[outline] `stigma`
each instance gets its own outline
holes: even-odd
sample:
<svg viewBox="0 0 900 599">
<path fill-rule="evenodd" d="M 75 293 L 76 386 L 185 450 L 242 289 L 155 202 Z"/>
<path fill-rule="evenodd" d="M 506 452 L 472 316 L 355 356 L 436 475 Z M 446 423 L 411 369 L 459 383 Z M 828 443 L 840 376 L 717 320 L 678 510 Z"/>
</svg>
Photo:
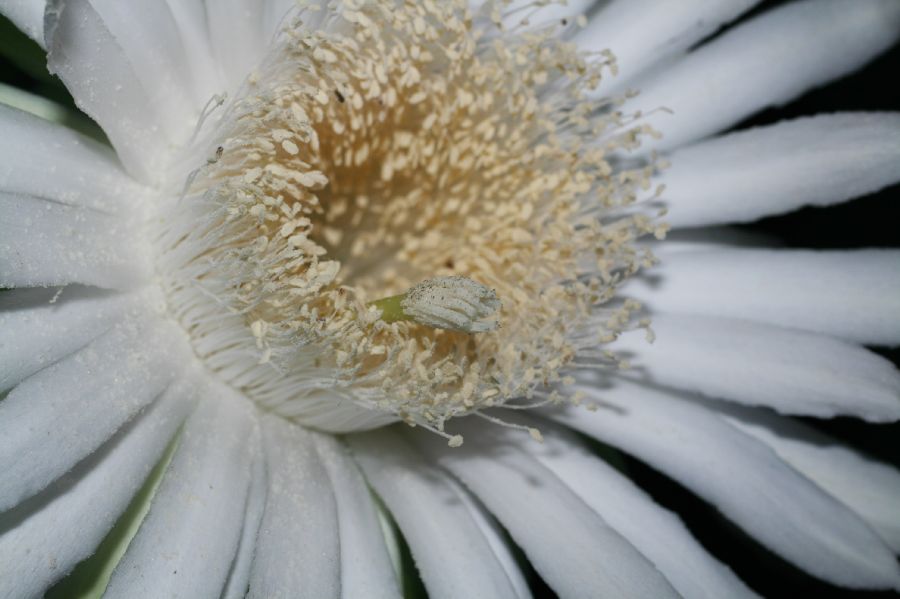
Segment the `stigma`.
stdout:
<svg viewBox="0 0 900 599">
<path fill-rule="evenodd" d="M 492 331 L 499 327 L 498 313 L 502 304 L 495 291 L 469 278 L 459 275 L 429 279 L 417 284 L 402 294 L 374 301 L 371 305 L 381 312 L 381 319 L 388 323 L 404 320 L 413 321 L 432 328 L 456 331 L 467 333 L 480 333 Z"/>
</svg>

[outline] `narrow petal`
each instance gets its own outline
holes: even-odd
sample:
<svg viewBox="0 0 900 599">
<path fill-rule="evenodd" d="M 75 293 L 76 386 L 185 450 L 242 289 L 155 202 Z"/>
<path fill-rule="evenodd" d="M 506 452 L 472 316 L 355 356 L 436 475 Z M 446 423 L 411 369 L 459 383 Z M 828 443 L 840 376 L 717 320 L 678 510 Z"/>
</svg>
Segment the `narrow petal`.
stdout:
<svg viewBox="0 0 900 599">
<path fill-rule="evenodd" d="M 73 207 L 20 195 L 11 195 L 0 192 L 0 287 L 57 286 L 72 283 L 82 283 L 107 288 L 131 288 L 143 281 L 150 271 L 147 255 L 135 240 L 133 228 L 124 218 L 102 214 L 92 210 Z"/>
<path fill-rule="evenodd" d="M 531 421 L 530 425 L 539 428 L 545 440 L 540 444 L 529 443 L 523 449 L 531 453 L 555 474 L 613 528 L 630 542 L 656 566 L 683 597 L 716 599 L 724 597 L 735 598 L 756 596 L 726 567 L 709 554 L 695 539 L 676 515 L 660 507 L 642 490 L 603 461 L 593 455 L 570 433 L 545 421 Z"/>
<path fill-rule="evenodd" d="M 117 213 L 134 209 L 149 192 L 123 172 L 112 150 L 63 126 L 48 122 L 16 109 L 0 105 L 0 134 L 5 142 L 0 145 L 0 191 L 50 200 L 64 204 L 88 208 L 107 213 Z"/>
<path fill-rule="evenodd" d="M 616 57 L 618 72 L 617 77 L 602 85 L 598 92 L 605 94 L 613 93 L 649 67 L 684 51 L 754 6 L 760 0 L 693 0 L 675 3 L 664 0 L 614 0 L 607 3 L 596 13 L 592 15 L 586 27 L 574 36 L 573 40 L 582 49 L 594 52 L 609 49 Z"/>
<path fill-rule="evenodd" d="M 254 448 L 258 448 L 259 429 L 250 402 L 229 389 L 217 386 L 203 391 L 204 399 L 188 420 L 178 447 L 154 497 L 149 511 L 112 575 L 104 596 L 110 598 L 153 597 L 220 598 L 239 544 L 250 482 Z"/>
<path fill-rule="evenodd" d="M 46 0 L 0 0 L 0 13 L 11 21 L 22 31 L 42 47 L 44 46 L 43 25 L 44 11 Z"/>
<path fill-rule="evenodd" d="M 264 11 L 260 9 L 258 0 L 221 0 L 207 10 L 207 20 L 213 53 L 223 71 L 226 83 L 230 89 L 235 89 L 240 83 L 257 65 L 265 53 L 271 40 L 266 34 L 264 27 Z"/>
<path fill-rule="evenodd" d="M 222 65 L 219 65 L 213 55 L 207 20 L 207 10 L 204 2 L 185 2 L 181 0 L 164 0 L 170 12 L 184 51 L 181 58 L 190 76 L 190 85 L 195 103 L 195 107 L 203 107 L 214 95 L 229 91 L 224 81 Z"/>
<path fill-rule="evenodd" d="M 465 442 L 460 448 L 449 448 L 436 436 L 426 433 L 410 436 L 430 458 L 456 476 L 474 493 L 509 532 L 542 577 L 561 597 L 673 597 L 678 595 L 649 561 L 607 524 L 557 477 L 531 455 L 518 448 L 508 437 L 524 433 L 476 422 L 470 417 L 456 425 L 464 434 Z"/>
<path fill-rule="evenodd" d="M 0 339 L 0 392 L 9 389 L 28 377 L 80 349 L 107 330 L 123 316 L 129 303 L 128 296 L 80 286 L 72 286 L 63 289 L 41 288 L 4 291 L 0 296 L 0 330 L 4 331 Z"/>
<path fill-rule="evenodd" d="M 646 275 L 629 281 L 623 291 L 653 309 L 665 313 L 683 313 L 737 318 L 818 332 L 863 344 L 900 345 L 900 250 L 814 251 L 718 248 L 701 251 L 668 253 L 664 246 L 660 255 L 661 264 Z"/>
<path fill-rule="evenodd" d="M 369 482 L 389 508 L 411 548 L 417 565 L 430 596 L 435 599 L 480 596 L 502 598 L 519 598 L 516 589 L 462 497 L 465 493 L 454 480 L 425 461 L 412 446 L 399 436 L 396 428 L 349 436 L 348 441 Z"/>
<path fill-rule="evenodd" d="M 38 599 L 47 588 L 70 572 L 75 565 L 92 554 L 140 488 L 193 405 L 192 392 L 188 386 L 179 384 L 171 387 L 164 397 L 122 431 L 109 443 L 39 497 L 0 515 L 0 596 L 21 599 Z"/>
<path fill-rule="evenodd" d="M 829 418 L 841 415 L 852 415 L 873 422 L 891 422 L 900 418 L 900 374 L 891 362 L 861 347 L 825 336 L 737 319 L 677 314 L 654 314 L 652 327 L 656 334 L 656 341 L 651 345 L 638 335 L 624 335 L 613 348 L 633 357 L 634 373 L 625 375 L 667 386 L 697 392 L 708 397 L 752 405 L 768 406 L 782 413 Z"/>
<path fill-rule="evenodd" d="M 900 472 L 895 468 L 845 446 L 839 441 L 821 433 L 793 419 L 785 418 L 764 410 L 720 403 L 707 402 L 707 407 L 722 413 L 732 425 L 769 446 L 785 461 L 856 512 L 882 537 L 895 552 L 900 552 Z"/>
<path fill-rule="evenodd" d="M 191 64 L 171 10 L 165 1 L 121 2 L 117 0 L 90 0 L 90 4 L 123 53 L 150 102 L 159 107 L 163 118 L 160 125 L 173 142 L 190 131 L 201 108 L 209 97 L 195 98 L 192 93 L 193 74 L 189 68 Z"/>
<path fill-rule="evenodd" d="M 808 205 L 825 206 L 839 203 L 879 190 L 900 180 L 900 113 L 842 113 L 780 122 L 774 125 L 741 131 L 675 151 L 669 158 L 671 166 L 665 170 L 659 182 L 666 186 L 663 197 L 670 209 L 665 221 L 676 228 L 751 221 L 770 215 L 786 213 Z"/>
<path fill-rule="evenodd" d="M 634 84 L 643 92 L 631 105 L 646 112 L 662 107 L 670 109 L 675 115 L 656 113 L 647 121 L 665 134 L 661 142 L 643 144 L 641 151 L 675 148 L 726 129 L 748 116 L 769 106 L 784 104 L 811 89 L 853 72 L 894 44 L 900 35 L 900 4 L 893 0 L 804 0 L 776 8 L 724 34 L 647 80 Z"/>
<path fill-rule="evenodd" d="M 191 124 L 177 122 L 166 111 L 167 90 L 145 90 L 135 66 L 129 62 L 125 51 L 87 0 L 49 0 L 45 25 L 49 70 L 60 77 L 81 109 L 102 126 L 128 171 L 141 181 L 156 183 L 164 170 L 171 143 L 179 141 L 181 136 L 169 137 L 179 125 L 189 134 Z"/>
<path fill-rule="evenodd" d="M 263 418 L 263 438 L 268 470 L 268 492 L 250 575 L 249 598 L 293 597 L 314 599 L 340 596 L 340 559 L 339 536 L 335 499 L 327 473 L 316 452 L 311 435 L 301 428 L 272 415 Z"/>
<path fill-rule="evenodd" d="M 900 588 L 900 569 L 891 551 L 855 513 L 787 465 L 763 444 L 737 430 L 713 412 L 673 394 L 617 380 L 612 387 L 602 389 L 588 385 L 581 388 L 600 407 L 594 412 L 574 408 L 546 410 L 550 417 L 629 453 L 668 475 L 711 503 L 758 541 L 808 573 L 838 585 L 854 588 Z"/>
<path fill-rule="evenodd" d="M 264 511 L 267 494 L 267 479 L 265 462 L 260 435 L 254 435 L 250 449 L 254 459 L 251 468 L 251 481 L 246 504 L 239 546 L 224 589 L 221 595 L 222 599 L 245 599 L 249 585 L 251 566 L 256 547 L 256 541 Z"/>
<path fill-rule="evenodd" d="M 491 549 L 512 585 L 517 599 L 530 599 L 532 595 L 528 584 L 524 577 L 510 546 L 496 520 L 491 516 L 483 505 L 471 494 L 461 488 L 459 497 L 464 506 L 468 509 L 473 519 L 490 546 Z"/>
<path fill-rule="evenodd" d="M 112 437 L 115 432 L 159 396 L 175 375 L 175 363 L 153 347 L 165 347 L 170 339 L 155 333 L 160 323 L 142 322 L 138 324 L 120 324 L 77 353 L 29 378 L 12 390 L 0 404 L 0 469 L 5 481 L 0 487 L 0 511 L 15 505 L 45 488 Z"/>
<path fill-rule="evenodd" d="M 332 436 L 315 434 L 314 442 L 335 492 L 340 538 L 341 598 L 369 597 L 373 599 L 401 597 L 401 593 L 393 569 L 370 492 L 346 448 Z"/>
</svg>

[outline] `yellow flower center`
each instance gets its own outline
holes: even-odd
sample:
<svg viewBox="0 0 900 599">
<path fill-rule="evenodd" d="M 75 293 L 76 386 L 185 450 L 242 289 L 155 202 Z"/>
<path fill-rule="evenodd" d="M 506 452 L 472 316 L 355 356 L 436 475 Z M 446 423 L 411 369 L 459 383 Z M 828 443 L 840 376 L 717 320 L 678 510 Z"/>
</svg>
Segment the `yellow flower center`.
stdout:
<svg viewBox="0 0 900 599">
<path fill-rule="evenodd" d="M 596 348 L 630 325 L 634 305 L 615 300 L 616 285 L 652 259 L 632 242 L 657 227 L 648 217 L 624 210 L 653 169 L 622 170 L 608 160 L 610 152 L 635 146 L 640 130 L 627 128 L 613 101 L 589 100 L 584 93 L 598 86 L 603 69 L 614 67 L 611 55 L 587 56 L 559 38 L 562 22 L 528 24 L 506 31 L 501 24 L 502 2 L 472 14 L 466 1 L 412 3 L 395 0 L 357 0 L 320 10 L 304 9 L 287 22 L 271 54 L 202 140 L 209 163 L 194 173 L 162 236 L 167 291 L 205 363 L 266 408 L 328 429 L 328 411 L 346 403 L 443 433 L 448 419 L 496 406 L 515 407 L 563 398 L 557 389 L 572 369 L 616 366 L 615 356 Z M 385 317 L 386 301 L 410 291 L 419 289 L 417 309 L 432 316 L 455 306 L 483 318 L 476 296 L 493 305 L 500 326 L 453 327 L 451 320 Z M 418 286 L 424 281 L 473 281 L 464 299 L 426 294 Z M 224 319 L 240 325 L 240 332 L 224 333 L 214 327 Z M 231 345 L 225 351 L 209 337 Z"/>
</svg>

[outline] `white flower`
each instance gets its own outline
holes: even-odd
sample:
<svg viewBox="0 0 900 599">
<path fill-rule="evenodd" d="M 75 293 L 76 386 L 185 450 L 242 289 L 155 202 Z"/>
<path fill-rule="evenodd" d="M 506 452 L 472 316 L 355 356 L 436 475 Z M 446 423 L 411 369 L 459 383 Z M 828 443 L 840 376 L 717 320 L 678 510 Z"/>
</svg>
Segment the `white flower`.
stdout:
<svg viewBox="0 0 900 599">
<path fill-rule="evenodd" d="M 350 1 L 297 8 L 291 0 L 232 0 L 203 4 L 157 0 L 2 0 L 0 9 L 47 49 L 49 66 L 110 137 L 115 153 L 70 131 L 5 107 L 0 108 L 0 287 L 0 432 L 0 597 L 38 597 L 94 552 L 170 446 L 172 455 L 145 517 L 109 580 L 109 597 L 244 597 L 396 597 L 401 594 L 367 482 L 399 524 L 431 597 L 526 597 L 531 595 L 495 517 L 545 581 L 562 597 L 743 597 L 754 593 L 698 543 L 678 519 L 588 449 L 574 430 L 619 448 L 681 482 L 778 555 L 817 578 L 854 589 L 900 589 L 900 473 L 818 434 L 788 416 L 852 416 L 876 423 L 900 418 L 900 374 L 864 346 L 900 344 L 900 253 L 888 250 L 813 252 L 740 246 L 706 228 L 854 198 L 900 181 L 900 114 L 866 113 L 823 115 L 710 138 L 748 116 L 857 69 L 900 38 L 900 1 L 803 0 L 754 16 L 694 49 L 690 48 L 758 3 L 753 0 L 637 1 L 514 2 L 511 7 L 474 6 L 470 15 L 446 2 Z M 662 206 L 676 234 L 663 243 Z"/>
</svg>

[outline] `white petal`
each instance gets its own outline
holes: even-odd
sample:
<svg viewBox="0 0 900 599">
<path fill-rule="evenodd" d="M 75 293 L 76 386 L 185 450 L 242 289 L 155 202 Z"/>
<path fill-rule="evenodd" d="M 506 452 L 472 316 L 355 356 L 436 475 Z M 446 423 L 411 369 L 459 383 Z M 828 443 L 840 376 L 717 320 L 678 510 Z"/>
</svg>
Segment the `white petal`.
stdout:
<svg viewBox="0 0 900 599">
<path fill-rule="evenodd" d="M 144 182 L 159 183 L 171 143 L 179 140 L 167 139 L 165 123 L 175 124 L 159 102 L 164 99 L 144 88 L 134 65 L 129 62 L 121 44 L 116 40 L 87 0 L 52 0 L 48 3 L 45 35 L 47 40 L 49 70 L 60 77 L 72 95 L 77 105 L 103 128 L 129 172 Z"/>
<path fill-rule="evenodd" d="M 11 21 L 22 31 L 42 47 L 44 46 L 43 23 L 44 11 L 46 0 L 0 0 L 0 13 Z"/>
<path fill-rule="evenodd" d="M 657 311 L 721 316 L 751 320 L 818 332 L 865 344 L 898 345 L 900 337 L 900 250 L 815 251 L 717 248 L 713 250 L 669 253 L 663 244 L 660 266 L 624 286 L 624 292 Z"/>
<path fill-rule="evenodd" d="M 251 566 L 249 599 L 278 597 L 317 598 L 340 596 L 340 559 L 339 536 L 335 500 L 328 476 L 314 448 L 311 436 L 303 429 L 274 416 L 266 416 L 263 420 L 263 436 L 268 472 L 268 490 L 263 518 L 258 534 L 256 552 Z"/>
<path fill-rule="evenodd" d="M 196 106 L 202 107 L 216 94 L 229 91 L 224 81 L 221 67 L 213 56 L 209 33 L 205 3 L 201 2 L 185 2 L 181 0 L 166 0 L 166 4 L 173 20 L 184 50 L 182 59 L 190 76 L 190 86 Z"/>
<path fill-rule="evenodd" d="M 285 402 L 283 396 L 279 396 L 265 407 L 294 422 L 302 422 L 304 426 L 331 433 L 340 433 L 353 432 L 380 427 L 397 421 L 397 417 L 392 414 L 371 409 L 358 405 L 337 389 L 328 388 L 310 394 L 301 402 Z"/>
<path fill-rule="evenodd" d="M 473 496 L 460 487 L 459 499 L 469 511 L 476 524 L 487 541 L 513 587 L 516 599 L 530 599 L 532 595 L 528 584 L 523 575 L 509 544 L 503 535 L 502 530 L 494 518 L 489 514 L 484 506 Z"/>
<path fill-rule="evenodd" d="M 634 356 L 631 362 L 635 369 L 629 376 L 680 389 L 696 392 L 715 399 L 725 399 L 747 404 L 769 406 L 782 413 L 829 418 L 841 415 L 853 415 L 872 422 L 890 422 L 900 418 L 900 374 L 891 362 L 861 347 L 825 336 L 736 319 L 678 314 L 654 314 L 652 326 L 657 338 L 652 345 L 636 334 L 626 334 L 611 348 Z"/>
<path fill-rule="evenodd" d="M 0 596 L 20 599 L 40 597 L 51 584 L 64 576 L 79 562 L 92 554 L 142 485 L 192 406 L 191 391 L 183 385 L 174 386 L 144 414 L 122 431 L 108 444 L 79 465 L 74 472 L 60 480 L 39 497 L 0 515 Z"/>
<path fill-rule="evenodd" d="M 340 536 L 341 596 L 347 599 L 358 597 L 368 597 L 372 599 L 397 597 L 401 596 L 370 492 L 346 448 L 332 436 L 316 434 L 314 438 L 315 445 L 333 487 L 336 501 Z"/>
<path fill-rule="evenodd" d="M 412 446 L 400 437 L 395 427 L 347 437 L 348 441 L 369 482 L 387 505 L 408 542 L 430 597 L 449 599 L 460 597 L 475 597 L 518 598 L 517 591 L 470 510 L 461 498 L 465 492 L 448 476 L 424 460 Z"/>
<path fill-rule="evenodd" d="M 900 180 L 900 113 L 842 113 L 780 122 L 774 125 L 741 131 L 675 151 L 669 158 L 671 166 L 664 171 L 659 183 L 667 185 L 663 197 L 670 209 L 664 220 L 675 228 L 715 224 L 752 221 L 768 215 L 785 213 L 807 205 L 827 206 L 877 191 Z"/>
<path fill-rule="evenodd" d="M 81 283 L 108 288 L 124 288 L 133 286 L 146 279 L 149 273 L 148 253 L 135 238 L 134 226 L 121 217 L 107 215 L 91 210 L 19 195 L 11 195 L 0 192 L 0 287 L 56 286 L 71 283 Z"/>
<path fill-rule="evenodd" d="M 170 140 L 177 141 L 191 132 L 201 108 L 209 97 L 195 98 L 191 92 L 193 73 L 189 70 L 190 63 L 172 13 L 166 3 L 158 0 L 141 0 L 130 2 L 121 2 L 117 0 L 90 0 L 90 5 L 121 49 L 124 58 L 131 66 L 150 103 L 158 107 L 163 118 L 159 123 Z"/>
<path fill-rule="evenodd" d="M 80 349 L 107 330 L 122 316 L 129 301 L 127 296 L 79 286 L 64 288 L 7 290 L 0 294 L 0 359 L 0 391 L 11 388 L 27 377 Z"/>
<path fill-rule="evenodd" d="M 147 194 L 146 190 L 123 172 L 114 154 L 110 149 L 63 126 L 48 122 L 16 109 L 0 105 L 0 134 L 5 142 L 0 145 L 0 190 L 9 193 L 34 196 L 70 205 L 91 208 L 102 212 L 115 213 L 134 209 Z"/>
<path fill-rule="evenodd" d="M 548 423 L 532 421 L 529 425 L 539 428 L 545 441 L 541 444 L 530 443 L 522 449 L 531 453 L 555 474 L 613 528 L 630 542 L 655 565 L 682 596 L 694 598 L 751 597 L 756 596 L 732 572 L 713 557 L 698 543 L 676 515 L 660 507 L 642 490 L 603 461 L 593 455 L 572 435 L 561 428 Z"/>
<path fill-rule="evenodd" d="M 674 111 L 674 116 L 658 112 L 647 120 L 665 135 L 660 142 L 643 144 L 641 150 L 674 148 L 726 129 L 748 116 L 769 106 L 784 104 L 811 89 L 853 72 L 892 45 L 900 36 L 900 4 L 894 0 L 805 0 L 774 9 L 730 31 L 695 51 L 649 80 L 634 83 L 643 93 L 629 105 L 647 112 L 662 106 Z"/>
<path fill-rule="evenodd" d="M 586 27 L 574 36 L 573 40 L 582 49 L 593 52 L 610 49 L 616 57 L 618 72 L 616 78 L 604 83 L 597 91 L 604 94 L 613 93 L 647 68 L 669 57 L 684 51 L 754 6 L 760 0 L 682 0 L 678 2 L 663 0 L 613 0 L 592 15 Z"/>
<path fill-rule="evenodd" d="M 46 487 L 113 436 L 115 432 L 156 398 L 176 374 L 176 362 L 169 359 L 153 346 L 166 347 L 170 340 L 156 333 L 154 323 L 142 322 L 137 325 L 120 324 L 77 353 L 29 378 L 12 390 L 0 404 L 0 470 L 6 480 L 0 487 L 0 511 L 15 505 Z"/>
<path fill-rule="evenodd" d="M 254 457 L 251 469 L 251 481 L 246 504 L 239 546 L 227 580 L 226 586 L 221 595 L 222 599 L 245 599 L 249 585 L 251 566 L 256 547 L 256 541 L 264 510 L 266 498 L 267 478 L 261 440 L 261 435 L 255 435 L 252 452 Z"/>
<path fill-rule="evenodd" d="M 629 453 L 668 475 L 711 503 L 761 543 L 808 573 L 838 585 L 854 588 L 900 588 L 900 569 L 891 551 L 856 514 L 785 464 L 763 444 L 736 430 L 719 416 L 690 401 L 675 395 L 616 380 L 611 388 L 581 387 L 591 399 L 600 403 L 596 412 L 573 408 L 546 412 L 550 417 Z"/>
<path fill-rule="evenodd" d="M 219 598 L 238 548 L 250 481 L 254 449 L 259 450 L 259 431 L 252 404 L 231 390 L 217 385 L 203 391 L 204 399 L 188 420 L 177 449 L 154 497 L 149 511 L 112 575 L 104 596 L 110 598 L 152 597 Z"/>
<path fill-rule="evenodd" d="M 516 447 L 510 436 L 524 433 L 478 422 L 468 418 L 455 425 L 454 430 L 461 429 L 466 441 L 460 448 L 448 448 L 442 440 L 431 434 L 410 435 L 434 461 L 454 474 L 479 498 L 509 532 L 542 577 L 561 597 L 666 597 L 678 596 L 654 566 L 629 543 L 610 527 L 557 477 L 532 456 Z"/>
<path fill-rule="evenodd" d="M 236 88 L 261 60 L 269 46 L 271 39 L 264 30 L 264 10 L 260 10 L 258 0 L 219 0 L 207 9 L 207 20 L 213 53 L 223 71 L 225 81 L 230 89 Z"/>
<path fill-rule="evenodd" d="M 900 552 L 900 471 L 863 454 L 793 419 L 781 417 L 763 410 L 719 403 L 707 402 L 709 408 L 719 411 L 736 427 L 771 447 L 782 459 L 859 514 L 888 544 L 896 552 Z"/>
</svg>

